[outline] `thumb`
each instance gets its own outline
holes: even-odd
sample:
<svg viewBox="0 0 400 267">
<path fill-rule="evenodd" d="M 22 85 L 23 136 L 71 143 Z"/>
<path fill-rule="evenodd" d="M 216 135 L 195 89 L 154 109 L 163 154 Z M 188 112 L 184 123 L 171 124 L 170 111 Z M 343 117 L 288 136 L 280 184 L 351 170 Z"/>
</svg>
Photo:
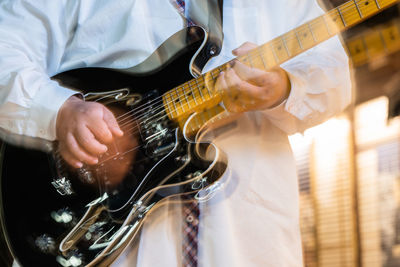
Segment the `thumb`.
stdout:
<svg viewBox="0 0 400 267">
<path fill-rule="evenodd" d="M 237 48 L 232 51 L 232 54 L 236 56 L 240 56 L 246 54 L 257 47 L 257 45 L 253 43 L 249 42 L 246 42 L 241 45 L 241 46 Z"/>
</svg>

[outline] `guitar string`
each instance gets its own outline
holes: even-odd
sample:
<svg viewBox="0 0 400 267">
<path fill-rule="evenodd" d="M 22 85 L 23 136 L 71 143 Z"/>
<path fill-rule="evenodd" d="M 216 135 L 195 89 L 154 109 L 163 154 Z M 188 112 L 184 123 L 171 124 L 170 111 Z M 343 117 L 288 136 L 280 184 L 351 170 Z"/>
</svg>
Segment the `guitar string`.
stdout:
<svg viewBox="0 0 400 267">
<path fill-rule="evenodd" d="M 117 121 L 120 123 L 128 119 L 128 123 L 122 124 L 121 127 L 128 126 L 132 124 L 137 124 L 137 120 L 145 116 L 145 114 L 131 121 L 131 115 L 139 114 L 138 113 L 155 104 L 157 105 L 163 102 L 163 96 L 169 93 L 171 96 L 173 90 L 177 97 L 166 103 L 168 105 L 175 101 L 180 100 L 182 96 L 178 93 L 178 89 L 184 92 L 188 89 L 192 92 L 194 101 L 203 99 L 199 96 L 196 100 L 196 97 L 191 87 L 191 83 L 195 83 L 197 87 L 203 87 L 208 82 L 216 81 L 212 74 L 213 71 L 226 67 L 227 63 L 208 72 L 212 78 L 207 80 L 206 77 L 207 73 L 189 81 L 171 90 L 162 96 L 153 99 L 145 104 L 139 106 L 128 112 L 117 117 Z M 346 17 L 347 19 L 361 16 L 359 15 L 357 8 L 357 4 L 362 3 L 369 3 L 374 0 L 358 0 L 357 2 L 349 1 L 311 21 L 308 24 L 313 26 L 326 23 L 318 21 L 319 18 L 335 13 L 336 17 L 339 17 L 341 11 L 342 15 L 347 15 L 347 11 L 352 11 L 352 15 Z M 242 57 L 246 57 L 242 60 L 251 60 L 252 57 L 258 57 L 267 54 L 263 49 L 260 54 L 261 48 L 267 45 L 275 45 L 283 40 L 275 39 L 254 49 Z M 166 118 L 168 115 L 160 116 L 162 114 L 164 107 L 161 105 L 156 106 L 156 110 L 162 109 L 162 111 L 154 115 L 150 118 L 157 117 L 156 121 Z M 124 131 L 128 131 L 130 136 L 136 135 L 140 131 L 139 124 Z M 137 149 L 142 146 L 137 147 L 122 153 L 128 153 Z M 303 27 L 307 27 L 307 23 L 293 29 L 295 30 Z M 285 33 L 280 37 L 285 39 Z M 183 106 L 180 102 L 181 109 L 184 110 Z M 177 112 L 178 108 L 170 112 Z M 292 37 L 291 40 L 297 39 L 299 38 Z M 377 10 L 382 9 L 377 6 Z M 286 41 L 290 40 L 286 36 Z M 265 66 L 264 60 L 262 60 L 264 65 Z M 144 125 L 144 122 L 140 123 Z M 210 100 L 212 96 L 210 95 Z"/>
<path fill-rule="evenodd" d="M 251 58 L 253 56 L 257 56 L 254 52 L 252 56 L 252 53 L 250 51 L 249 56 Z M 182 89 L 185 89 L 185 87 L 183 84 Z M 178 98 L 175 99 L 180 99 L 180 97 L 177 93 L 178 97 Z M 368 2 L 368 0 L 364 0 L 365 3 L 366 2 Z M 128 115 L 124 115 L 129 117 L 131 116 Z M 124 153 L 129 153 L 129 151 L 128 151 Z M 133 150 L 134 150 L 138 148 L 134 148 Z M 363 1 L 363 0 L 359 1 L 359 2 Z M 190 88 L 190 83 L 189 86 Z M 164 117 L 167 115 L 163 116 Z M 160 98 L 162 98 L 161 96 Z M 158 119 L 160 119 L 159 117 Z M 179 90 L 179 87 L 178 88 Z"/>
<path fill-rule="evenodd" d="M 346 17 L 347 19 L 356 17 L 360 17 L 355 4 L 353 0 L 346 3 L 309 22 L 296 28 L 295 30 L 302 27 L 308 27 L 307 23 L 308 24 L 313 26 L 319 24 L 325 24 L 316 20 L 324 16 L 329 15 L 334 12 L 338 12 L 337 9 L 342 13 L 342 15 L 346 13 L 346 16 L 348 11 L 352 11 L 351 16 Z M 151 105 L 158 104 L 162 102 L 162 98 L 165 94 L 159 97 L 152 100 L 153 103 L 147 103 L 143 105 L 138 107 L 133 110 L 121 115 L 118 119 L 122 119 L 123 122 L 123 117 L 128 118 L 130 114 L 135 115 L 135 111 L 137 114 L 140 110 L 136 110 L 140 108 L 144 109 Z M 192 82 L 194 79 L 193 79 L 173 89 L 166 93 L 166 94 L 174 90 L 177 97 L 165 103 L 168 105 L 172 103 L 177 100 L 180 100 L 181 96 L 177 93 L 180 88 L 183 92 L 184 90 L 190 88 L 189 82 Z M 278 38 L 266 44 L 259 46 L 262 47 L 268 45 L 276 45 L 277 43 L 282 44 L 282 39 L 286 41 L 291 41 L 296 39 L 295 37 L 289 38 L 287 36 L 285 40 L 285 34 L 283 34 L 280 41 L 278 36 Z M 369 3 L 374 0 L 357 0 L 357 5 L 360 3 Z M 339 13 L 335 13 L 337 19 L 340 15 Z M 208 72 L 212 74 L 215 69 Z M 201 78 L 204 78 L 203 75 L 195 79 Z M 177 112 L 178 108 L 176 110 L 172 110 L 172 112 Z M 200 98 L 195 99 L 200 101 Z M 158 101 L 157 104 L 153 102 Z M 249 54 L 252 52 L 250 50 Z"/>
<path fill-rule="evenodd" d="M 169 91 L 175 90 L 175 95 L 176 93 L 177 97 L 166 103 L 168 105 L 175 101 L 179 100 L 183 96 L 178 93 L 178 90 L 185 91 L 185 89 L 189 89 L 187 88 L 188 86 L 190 90 L 190 84 L 188 83 L 194 81 L 192 80 L 188 82 Z M 355 8 L 354 2 L 347 2 L 348 6 L 341 10 L 341 13 L 346 12 L 346 8 L 348 9 L 352 8 L 353 14 L 352 18 L 354 16 L 360 17 L 359 16 L 358 12 Z M 162 100 L 162 95 L 161 97 L 154 99 L 153 103 L 147 103 L 144 105 L 147 106 L 157 104 L 159 104 Z M 129 115 L 131 112 L 133 116 L 135 111 L 139 108 L 143 107 L 144 106 L 140 106 L 134 110 L 120 116 L 121 119 L 124 115 L 126 120 L 128 117 L 129 119 Z M 289 39 L 283 35 L 284 36 L 280 37 L 286 41 L 290 41 L 296 39 L 293 37 Z M 312 21 L 308 24 L 312 25 L 321 24 L 321 22 L 316 21 Z M 356 3 L 362 3 L 360 2 L 368 3 L 372 0 L 360 0 Z M 276 45 L 277 41 L 281 44 L 282 40 L 277 39 L 279 40 L 274 40 Z M 303 27 L 308 25 L 305 24 L 298 27 L 299 28 Z M 172 112 L 170 113 L 177 112 L 178 108 L 176 110 L 172 110 Z M 156 103 L 154 103 L 157 100 L 161 100 Z M 181 103 L 181 109 L 183 109 L 182 106 L 183 106 Z M 198 98 L 195 100 L 200 100 L 200 98 Z M 202 76 L 198 78 L 204 78 Z M 330 12 L 335 11 L 334 9 Z M 340 15 L 336 14 L 338 18 L 338 16 Z M 194 101 L 196 97 L 193 98 Z M 213 69 L 212 71 L 210 71 L 212 74 Z M 350 18 L 352 17 L 348 17 L 346 18 Z M 185 102 L 189 102 L 191 101 L 187 101 Z M 171 92 L 170 95 L 172 94 Z"/>
<path fill-rule="evenodd" d="M 190 83 L 194 80 L 191 80 L 181 86 L 175 88 L 175 94 L 178 96 L 165 104 L 168 104 L 177 100 L 181 100 L 182 96 L 178 91 L 180 88 L 183 93 L 186 89 L 190 88 Z M 265 52 L 260 53 L 259 49 L 254 49 L 247 54 L 243 60 L 249 60 L 251 64 L 252 57 L 256 56 L 258 60 L 260 55 L 265 55 Z M 347 7 L 349 12 L 351 7 L 353 12 L 352 17 L 348 16 L 347 19 L 349 19 L 355 16 L 360 17 L 358 11 L 354 9 L 356 8 L 353 1 L 346 3 L 351 5 Z M 190 108 L 190 100 L 189 100 L 178 102 L 181 107 L 180 109 L 185 110 L 184 105 L 188 105 L 189 110 Z M 161 109 L 162 111 L 157 114 L 154 115 L 147 120 L 149 120 L 162 114 L 164 107 L 162 106 L 156 106 L 155 111 L 156 109 L 156 111 Z M 309 23 L 309 24 L 313 26 L 317 24 L 322 24 L 321 22 L 317 21 L 313 21 Z M 204 86 L 205 81 L 204 83 L 205 78 L 204 76 L 198 77 L 204 79 L 200 81 L 201 87 Z M 369 0 L 361 0 L 356 3 L 362 3 L 360 2 L 368 3 L 371 1 Z M 171 113 L 175 112 L 177 113 L 179 109 L 180 108 L 176 108 L 176 109 L 171 111 Z M 215 80 L 214 76 L 213 78 L 208 80 L 210 82 L 215 81 Z M 157 118 L 157 120 L 167 117 L 167 115 L 165 115 L 162 117 Z M 275 40 L 275 42 L 280 42 L 281 44 L 282 40 Z M 129 120 L 127 124 L 123 124 L 123 126 L 127 125 L 131 122 Z M 195 101 L 196 96 L 194 96 L 192 101 Z M 346 11 L 345 9 L 341 10 L 342 13 Z M 286 37 L 286 41 L 289 41 L 290 39 Z M 299 28 L 303 26 L 303 27 L 308 25 L 303 25 L 298 27 Z M 293 37 L 292 40 L 299 39 Z M 212 76 L 212 73 L 215 69 L 211 71 L 210 72 Z M 265 62 L 264 64 L 264 68 L 267 69 L 265 65 Z M 129 131 L 135 128 L 132 128 L 127 131 Z M 286 36 L 282 36 L 283 39 Z M 217 68 L 220 68 L 224 66 L 221 66 Z M 198 101 L 201 98 L 197 98 Z M 183 105 L 182 102 L 186 102 Z M 289 53 L 288 56 L 290 57 Z M 174 90 L 173 88 L 171 91 Z M 172 94 L 171 92 L 170 95 Z"/>
<path fill-rule="evenodd" d="M 192 81 L 190 81 L 185 84 L 175 89 L 177 97 L 166 103 L 167 105 L 170 103 L 180 99 L 183 98 L 181 94 L 177 91 L 179 90 L 183 91 L 187 91 L 186 89 L 190 88 L 190 83 L 192 83 Z M 260 52 L 256 50 L 261 50 L 259 49 L 254 49 L 253 51 L 249 52 L 249 53 L 244 60 L 252 60 L 252 57 L 262 55 L 266 53 L 264 52 L 260 53 Z M 187 100 L 179 103 L 180 107 L 183 111 L 185 110 L 184 105 L 188 105 L 189 109 L 191 100 L 187 101 Z M 359 16 L 358 12 L 356 12 L 354 4 L 354 2 L 353 1 L 351 7 L 354 14 L 358 16 Z M 317 24 L 322 24 L 322 22 L 318 21 L 313 21 L 309 24 L 313 26 Z M 200 81 L 200 87 L 204 86 L 204 79 L 205 79 L 202 75 L 203 80 Z M 194 95 L 192 102 L 200 99 L 195 96 Z M 176 112 L 180 109 L 179 108 L 175 108 L 177 109 L 171 111 L 171 113 Z M 163 107 L 157 107 L 157 105 L 155 110 L 163 109 Z M 358 2 L 367 2 L 370 0 L 362 0 Z M 277 42 L 281 43 L 283 41 L 281 40 L 276 40 L 275 43 Z M 290 39 L 286 37 L 286 41 L 290 41 Z M 293 37 L 292 36 L 291 40 L 297 39 Z M 211 81 L 215 80 L 215 78 L 210 80 L 207 81 Z M 213 70 L 209 72 L 212 74 Z M 285 39 L 285 36 L 281 37 Z M 304 26 L 302 27 L 306 26 L 308 25 L 302 25 Z M 265 65 L 265 69 L 267 69 L 266 67 Z M 169 94 L 172 95 L 172 93 Z M 183 104 L 181 103 L 184 102 Z"/>
<path fill-rule="evenodd" d="M 136 134 L 140 131 L 139 124 L 138 126 L 134 126 L 129 129 L 124 131 L 128 131 L 130 136 L 132 136 Z M 246 59 L 250 58 L 251 61 L 251 57 L 260 55 L 265 54 L 264 52 L 260 53 L 259 54 L 259 49 L 253 49 L 256 51 L 250 51 L 248 54 Z M 169 102 L 170 103 L 175 100 L 180 100 L 181 97 L 176 90 L 180 88 L 183 92 L 185 88 L 185 84 L 181 85 L 183 86 L 179 86 L 175 89 L 175 93 L 178 97 Z M 150 119 L 157 117 L 157 121 L 165 118 L 169 116 L 168 115 L 160 116 L 162 113 L 162 111 L 158 113 L 152 116 Z M 348 10 L 352 9 L 354 15 L 358 15 L 359 16 L 358 12 L 354 12 L 354 8 L 353 3 L 348 2 L 347 4 L 351 4 L 351 6 L 348 6 Z M 205 79 L 207 79 L 203 76 L 201 76 L 196 80 L 201 79 L 200 84 L 204 85 L 203 82 L 205 83 Z M 121 127 L 129 125 L 131 123 L 137 123 L 138 118 L 135 119 L 137 120 L 133 120 L 122 126 Z M 369 2 L 369 0 L 361 0 L 357 2 L 359 3 L 362 2 L 367 3 L 365 2 Z M 158 106 L 160 107 L 156 107 L 156 110 L 160 109 L 162 110 L 164 106 Z M 120 119 L 124 116 L 129 118 L 129 116 L 125 114 L 124 115 L 119 117 Z M 321 23 L 317 21 L 313 23 L 316 24 Z M 181 109 L 184 110 L 182 103 L 181 105 Z M 210 80 L 208 81 L 213 81 L 216 79 L 214 78 Z M 142 126 L 145 122 L 141 122 Z M 141 106 L 142 110 L 145 107 Z M 136 110 L 141 107 L 133 109 Z M 127 113 L 134 113 L 131 111 Z M 212 71 L 210 71 L 212 76 L 212 74 L 213 69 Z M 344 10 L 341 10 L 342 14 Z M 220 68 L 224 66 L 221 66 L 217 68 Z M 304 26 L 303 24 L 302 26 L 298 26 L 300 27 Z M 159 97 L 159 99 L 162 98 L 163 97 Z M 337 10 L 333 10 L 331 11 L 335 11 Z M 124 120 L 120 120 L 120 122 L 122 121 Z M 191 81 L 188 82 L 192 82 L 192 79 Z M 158 103 L 161 102 L 160 100 Z"/>
</svg>

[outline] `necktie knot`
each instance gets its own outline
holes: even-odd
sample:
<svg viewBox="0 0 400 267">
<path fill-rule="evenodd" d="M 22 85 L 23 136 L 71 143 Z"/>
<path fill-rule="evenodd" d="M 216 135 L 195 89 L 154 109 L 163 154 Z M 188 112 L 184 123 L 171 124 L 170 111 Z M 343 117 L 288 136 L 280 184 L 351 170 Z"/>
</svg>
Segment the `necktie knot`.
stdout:
<svg viewBox="0 0 400 267">
<path fill-rule="evenodd" d="M 187 16 L 186 8 L 186 5 L 185 0 L 171 0 L 172 3 L 181 15 L 186 21 L 187 22 L 187 26 L 192 26 L 196 24 Z"/>
</svg>

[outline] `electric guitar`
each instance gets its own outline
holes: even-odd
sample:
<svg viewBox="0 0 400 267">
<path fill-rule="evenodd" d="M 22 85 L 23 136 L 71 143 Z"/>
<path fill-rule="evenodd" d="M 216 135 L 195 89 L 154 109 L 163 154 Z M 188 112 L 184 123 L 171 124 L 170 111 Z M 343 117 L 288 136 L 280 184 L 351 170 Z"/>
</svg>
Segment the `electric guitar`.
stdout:
<svg viewBox="0 0 400 267">
<path fill-rule="evenodd" d="M 207 33 L 201 27 L 193 26 L 174 34 L 146 60 L 137 66 L 122 70 L 99 68 L 88 68 L 72 70 L 52 77 L 63 85 L 80 90 L 88 101 L 99 101 L 113 110 L 125 136 L 110 146 L 107 152 L 94 167 L 85 166 L 77 170 L 69 168 L 57 153 L 56 144 L 50 145 L 46 151 L 40 151 L 10 144 L 3 145 L 1 152 L 3 157 L 1 177 L 2 221 L 9 246 L 14 256 L 22 266 L 109 266 L 138 234 L 147 215 L 168 199 L 181 195 L 186 195 L 196 201 L 205 201 L 219 190 L 221 183 L 220 178 L 227 169 L 226 155 L 211 143 L 205 142 L 201 139 L 209 124 L 203 120 L 214 122 L 230 116 L 219 105 L 223 96 L 212 87 L 220 72 L 229 68 L 227 63 L 204 74 L 199 74 L 211 54 L 215 53 L 215 48 L 209 45 Z M 288 60 L 397 2 L 393 0 L 357 0 L 349 1 L 319 17 L 294 29 L 238 58 L 242 62 L 250 66 L 268 70 Z"/>
</svg>

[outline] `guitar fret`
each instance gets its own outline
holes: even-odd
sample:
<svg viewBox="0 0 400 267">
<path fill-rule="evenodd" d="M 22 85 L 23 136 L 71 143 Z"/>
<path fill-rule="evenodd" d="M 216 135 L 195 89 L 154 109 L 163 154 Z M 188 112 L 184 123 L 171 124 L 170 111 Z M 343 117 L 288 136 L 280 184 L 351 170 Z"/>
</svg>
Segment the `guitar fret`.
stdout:
<svg viewBox="0 0 400 267">
<path fill-rule="evenodd" d="M 274 46 L 273 48 L 272 42 L 269 43 L 274 57 L 277 63 L 279 64 L 279 60 L 274 50 Z"/>
<path fill-rule="evenodd" d="M 172 93 L 174 91 L 171 91 L 171 101 L 174 107 L 174 109 L 177 114 L 178 117 L 179 115 L 179 113 L 177 108 L 176 103 L 175 101 L 177 100 L 173 98 Z"/>
<path fill-rule="evenodd" d="M 171 103 L 175 103 L 173 101 L 172 95 L 170 94 L 169 93 L 169 98 L 168 100 L 167 98 L 169 107 L 171 107 Z M 172 107 L 171 111 L 171 115 L 172 114 L 174 110 L 177 116 L 178 115 L 178 111 L 177 111 L 176 107 L 174 107 L 176 108 Z"/>
<path fill-rule="evenodd" d="M 284 36 L 282 37 L 281 38 L 282 42 L 289 57 L 291 56 L 291 55 L 288 49 Z"/>
<path fill-rule="evenodd" d="M 372 3 L 372 0 L 362 0 L 357 3 L 358 4 L 358 8 L 363 17 L 361 18 L 363 18 L 367 17 L 376 13 L 379 9 L 377 5 Z"/>
<path fill-rule="evenodd" d="M 317 43 L 327 40 L 331 37 L 331 35 L 328 30 L 325 23 L 324 17 L 318 17 L 309 23 L 313 36 Z"/>
<path fill-rule="evenodd" d="M 269 69 L 264 59 L 262 48 L 261 46 L 257 48 L 258 54 L 260 58 L 264 68 L 264 70 L 268 70 Z"/>
<path fill-rule="evenodd" d="M 317 43 L 317 40 L 314 34 L 310 25 L 310 23 L 307 23 L 307 25 L 311 33 L 312 37 L 315 43 L 316 41 Z"/>
<path fill-rule="evenodd" d="M 286 47 L 289 52 L 288 55 L 289 53 L 292 58 L 295 55 L 300 54 L 303 50 L 302 44 L 301 44 L 298 36 L 296 31 L 294 30 L 292 30 L 282 36 L 282 38 Z"/>
<path fill-rule="evenodd" d="M 298 33 L 296 30 L 294 30 L 297 40 L 301 49 L 303 50 L 304 49 L 302 44 L 299 38 Z"/>
<path fill-rule="evenodd" d="M 277 63 L 276 59 L 273 53 L 273 52 L 270 47 L 271 47 L 271 42 L 268 42 L 260 47 L 261 50 L 262 48 L 262 56 L 265 60 L 265 61 L 268 65 L 272 67 L 276 65 Z"/>
<path fill-rule="evenodd" d="M 183 90 L 185 89 L 183 85 L 182 87 L 182 90 L 185 97 L 185 99 L 187 103 L 189 109 L 191 109 L 192 108 L 190 104 L 190 102 L 185 91 Z"/>
<path fill-rule="evenodd" d="M 325 15 L 322 15 L 327 19 L 326 21 L 328 25 L 331 35 L 334 35 L 338 33 L 345 28 L 345 26 L 340 18 L 340 15 L 338 10 L 337 9 L 333 9 L 333 10 L 329 12 Z"/>
<path fill-rule="evenodd" d="M 175 103 L 176 103 L 180 102 L 179 103 L 183 114 L 185 111 L 185 110 L 182 103 L 181 99 L 180 99 L 181 97 L 176 87 L 174 90 L 177 97 Z"/>
<path fill-rule="evenodd" d="M 191 81 L 189 81 L 188 84 L 190 90 L 193 97 L 193 99 L 195 103 L 196 107 L 198 105 L 197 101 L 196 97 L 197 98 L 195 94 L 191 85 Z"/>
<path fill-rule="evenodd" d="M 306 49 L 313 47 L 315 44 L 316 43 L 315 38 L 312 34 L 312 32 L 309 27 L 306 26 L 308 25 L 303 25 L 297 28 L 298 30 L 299 37 L 303 48 Z"/>
<path fill-rule="evenodd" d="M 198 83 L 198 79 L 195 79 L 196 87 L 197 85 L 197 90 L 199 91 L 200 95 L 201 98 L 204 103 L 205 101 L 205 99 L 202 93 L 202 91 Z"/>
<path fill-rule="evenodd" d="M 376 6 L 379 8 L 377 9 L 381 9 L 380 4 L 379 5 L 378 0 L 375 0 Z"/>
<path fill-rule="evenodd" d="M 357 2 L 357 0 L 353 0 L 357 10 L 359 14 L 360 18 L 363 18 L 363 16 Z"/>
<path fill-rule="evenodd" d="M 165 105 L 167 109 L 167 113 L 168 113 L 170 118 L 173 118 L 173 109 L 171 109 L 171 104 L 169 99 L 170 95 L 168 92 L 163 96 L 164 103 L 164 107 Z"/>
<path fill-rule="evenodd" d="M 279 37 L 275 39 L 279 41 L 277 48 L 278 56 L 280 56 L 280 63 L 284 62 L 285 61 L 289 58 L 290 58 L 289 52 L 286 48 L 284 41 L 285 40 L 281 37 Z"/>
<path fill-rule="evenodd" d="M 260 68 L 258 69 L 264 68 L 265 70 L 265 65 L 263 61 L 261 54 L 260 56 L 260 52 L 259 48 L 252 50 L 247 56 L 251 67 L 254 68 Z"/>
<path fill-rule="evenodd" d="M 322 18 L 326 28 L 329 35 L 333 35 L 333 34 L 330 29 L 326 20 L 325 14 L 323 17 L 322 15 Z"/>
<path fill-rule="evenodd" d="M 184 108 L 185 104 L 187 105 L 185 106 L 188 106 L 190 108 L 186 100 L 186 103 L 185 103 L 185 99 L 186 97 L 183 86 L 179 86 L 181 87 L 177 87 L 177 89 L 179 96 L 180 102 L 184 113 L 187 110 Z"/>
<path fill-rule="evenodd" d="M 339 14 L 344 26 L 347 27 L 347 26 L 342 13 L 340 9 L 340 7 L 337 8 Z"/>
</svg>

